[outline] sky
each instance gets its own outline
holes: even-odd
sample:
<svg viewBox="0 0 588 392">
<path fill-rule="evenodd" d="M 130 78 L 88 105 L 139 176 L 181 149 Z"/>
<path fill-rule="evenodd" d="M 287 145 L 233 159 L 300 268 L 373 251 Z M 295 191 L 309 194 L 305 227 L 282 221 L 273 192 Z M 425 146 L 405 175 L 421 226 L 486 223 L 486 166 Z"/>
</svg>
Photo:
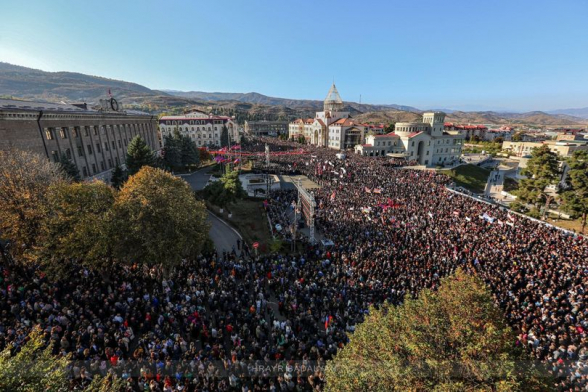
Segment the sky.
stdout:
<svg viewBox="0 0 588 392">
<path fill-rule="evenodd" d="M 355 0 L 170 0 L 166 1 L 142 0 L 93 1 L 57 0 L 0 0 L 0 61 L 50 71 L 71 71 L 134 82 L 156 89 L 217 92 L 258 92 L 270 96 L 301 99 L 324 99 L 334 79 L 343 100 L 377 104 L 403 104 L 425 109 L 496 110 L 522 111 L 588 107 L 588 0 Z"/>
</svg>

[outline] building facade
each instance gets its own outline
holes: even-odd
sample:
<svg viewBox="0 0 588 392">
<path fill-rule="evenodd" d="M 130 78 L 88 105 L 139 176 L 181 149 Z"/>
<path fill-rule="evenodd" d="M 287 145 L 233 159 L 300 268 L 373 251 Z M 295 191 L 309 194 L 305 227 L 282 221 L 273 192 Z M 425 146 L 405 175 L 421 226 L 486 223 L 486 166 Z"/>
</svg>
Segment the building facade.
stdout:
<svg viewBox="0 0 588 392">
<path fill-rule="evenodd" d="M 189 137 L 195 142 L 198 147 L 220 147 L 223 127 L 227 128 L 231 143 L 238 143 L 240 139 L 238 128 L 232 118 L 224 116 L 219 116 L 211 115 L 198 111 L 194 111 L 181 116 L 164 116 L 159 119 L 159 127 L 162 138 L 162 147 L 165 143 L 165 136 L 169 136 L 176 130 L 182 134 Z"/>
<path fill-rule="evenodd" d="M 395 124 L 395 131 L 386 135 L 367 139 L 365 144 L 356 146 L 354 152 L 367 156 L 382 156 L 382 151 L 387 156 L 401 157 L 402 156 L 408 160 L 415 161 L 420 165 L 429 166 L 440 166 L 451 165 L 459 161 L 465 137 L 463 132 L 456 130 L 445 130 L 444 122 L 445 114 L 441 112 L 425 112 L 423 116 L 423 122 L 400 122 Z"/>
<path fill-rule="evenodd" d="M 244 130 L 247 135 L 255 136 L 259 137 L 262 136 L 266 136 L 277 137 L 281 135 L 287 135 L 289 131 L 289 123 L 285 121 L 245 121 Z"/>
<path fill-rule="evenodd" d="M 559 154 L 562 158 L 570 157 L 576 151 L 581 150 L 588 151 L 588 139 L 581 138 L 577 140 L 564 140 L 554 141 L 552 140 L 540 142 L 517 142 L 507 141 L 503 142 L 502 147 L 503 150 L 509 152 L 514 155 L 520 157 L 530 156 L 533 149 L 546 145 L 547 145 L 552 152 Z"/>
<path fill-rule="evenodd" d="M 125 166 L 127 146 L 135 136 L 140 135 L 154 152 L 160 151 L 160 146 L 157 131 L 157 117 L 140 112 L 120 110 L 118 103 L 115 99 L 101 100 L 99 109 L 88 108 L 86 104 L 74 105 L 11 100 L 0 100 L 0 150 L 18 149 L 31 151 L 45 156 L 52 161 L 57 162 L 63 154 L 77 166 L 81 176 L 86 179 L 95 179 L 109 180 L 111 171 L 116 165 Z"/>
</svg>

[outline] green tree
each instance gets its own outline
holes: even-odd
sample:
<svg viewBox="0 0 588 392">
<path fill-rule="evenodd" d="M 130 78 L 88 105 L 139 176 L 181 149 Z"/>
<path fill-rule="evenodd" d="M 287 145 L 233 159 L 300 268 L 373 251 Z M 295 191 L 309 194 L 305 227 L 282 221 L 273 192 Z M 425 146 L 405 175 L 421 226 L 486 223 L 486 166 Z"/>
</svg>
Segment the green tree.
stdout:
<svg viewBox="0 0 588 392">
<path fill-rule="evenodd" d="M 73 181 L 77 182 L 81 180 L 80 174 L 76 164 L 72 160 L 67 157 L 65 153 L 62 153 L 60 156 L 59 163 L 58 163 L 65 176 L 69 177 Z"/>
<path fill-rule="evenodd" d="M 153 166 L 155 162 L 155 158 L 153 152 L 143 139 L 138 135 L 133 138 L 129 144 L 127 151 L 126 162 L 127 170 L 130 176 L 136 173 L 144 166 Z"/>
<path fill-rule="evenodd" d="M 525 353 L 513 344 L 517 337 L 507 325 L 502 313 L 493 303 L 492 296 L 481 280 L 458 270 L 454 276 L 444 278 L 438 291 L 422 290 L 417 299 L 406 299 L 401 306 L 384 305 L 379 309 L 371 307 L 363 323 L 358 325 L 348 344 L 326 366 L 326 391 L 535 391 L 549 390 L 544 379 L 532 368 L 519 372 L 516 366 L 518 360 L 526 359 Z"/>
<path fill-rule="evenodd" d="M 180 151 L 181 153 L 181 160 L 182 164 L 185 168 L 197 166 L 200 164 L 200 154 L 193 140 L 192 140 L 186 135 L 181 137 Z"/>
<path fill-rule="evenodd" d="M 211 154 L 210 154 L 206 148 L 198 148 L 199 154 L 199 162 L 203 163 L 211 160 L 212 158 Z"/>
<path fill-rule="evenodd" d="M 176 129 L 171 134 L 164 137 L 163 159 L 166 166 L 172 170 L 182 167 L 181 144 L 181 136 L 178 130 Z"/>
<path fill-rule="evenodd" d="M 588 215 L 588 151 L 575 151 L 571 158 L 567 162 L 569 169 L 566 179 L 566 189 L 562 192 L 563 206 L 564 211 L 571 213 L 573 217 L 579 217 L 581 220 L 581 232 L 584 234 Z"/>
<path fill-rule="evenodd" d="M 113 225 L 118 228 L 118 237 L 115 243 L 115 255 L 117 260 L 163 266 L 167 268 L 177 264 L 184 258 L 194 258 L 200 253 L 208 235 L 208 225 L 206 221 L 206 210 L 203 203 L 197 200 L 189 186 L 185 181 L 159 169 L 144 167 L 136 174 L 130 177 L 117 195 L 113 209 Z"/>
<path fill-rule="evenodd" d="M 119 189 L 123 185 L 126 180 L 126 174 L 125 172 L 120 165 L 116 165 L 114 169 L 113 170 L 111 177 L 111 184 L 115 189 Z"/>
<path fill-rule="evenodd" d="M 52 357 L 52 350 L 50 345 L 46 347 L 43 331 L 38 326 L 29 335 L 26 342 L 14 356 L 15 346 L 9 346 L 0 353 L 0 390 L 5 391 L 50 392 L 55 392 L 67 390 L 68 381 L 67 377 L 69 360 L 65 357 Z"/>
<path fill-rule="evenodd" d="M 78 264 L 97 269 L 102 269 L 111 259 L 113 242 L 120 234 L 116 232 L 117 228 L 110 225 L 111 210 L 114 204 L 116 190 L 100 181 L 68 184 L 64 182 L 49 186 L 48 193 L 47 207 L 48 212 L 39 233 L 41 239 L 39 249 L 40 256 L 39 260 L 46 270 L 56 277 L 67 273 L 68 266 L 74 261 Z"/>
<path fill-rule="evenodd" d="M 242 186 L 241 182 L 238 177 L 238 172 L 227 168 L 227 172 L 219 180 L 211 183 L 205 189 L 205 197 L 211 202 L 221 207 L 224 207 L 246 196 L 246 193 Z"/>
<path fill-rule="evenodd" d="M 227 127 L 223 125 L 221 135 L 221 147 L 225 147 L 229 146 L 230 143 L 229 136 L 228 128 Z"/>
<path fill-rule="evenodd" d="M 27 260 L 35 258 L 34 250 L 38 240 L 38 233 L 47 212 L 46 206 L 47 202 L 47 191 L 52 184 L 65 181 L 59 165 L 49 162 L 45 157 L 31 152 L 18 150 L 0 151 L 0 237 L 11 242 L 10 252 L 14 255 Z"/>
<path fill-rule="evenodd" d="M 512 141 L 517 142 L 523 141 L 522 140 L 522 132 L 515 132 L 512 137 Z"/>
<path fill-rule="evenodd" d="M 94 376 L 92 381 L 88 387 L 84 389 L 84 392 L 121 392 L 125 390 L 126 382 L 121 377 L 117 377 L 114 373 L 110 372 L 104 377 L 98 375 Z"/>
<path fill-rule="evenodd" d="M 523 202 L 532 204 L 539 210 L 542 204 L 544 205 L 543 217 L 546 214 L 552 201 L 554 200 L 554 194 L 546 192 L 546 187 L 550 185 L 557 185 L 560 174 L 560 167 L 557 154 L 551 151 L 547 145 L 533 149 L 531 158 L 527 161 L 527 167 L 520 172 L 528 178 L 519 181 L 519 188 L 513 192 Z"/>
</svg>

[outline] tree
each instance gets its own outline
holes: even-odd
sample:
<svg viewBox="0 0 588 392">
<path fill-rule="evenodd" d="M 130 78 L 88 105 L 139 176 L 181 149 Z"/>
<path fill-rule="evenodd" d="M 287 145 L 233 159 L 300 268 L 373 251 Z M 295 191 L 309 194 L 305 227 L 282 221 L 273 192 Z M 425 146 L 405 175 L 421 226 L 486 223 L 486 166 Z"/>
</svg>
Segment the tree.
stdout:
<svg viewBox="0 0 588 392">
<path fill-rule="evenodd" d="M 568 161 L 569 170 L 566 179 L 566 189 L 562 192 L 563 206 L 564 211 L 571 213 L 575 217 L 581 218 L 581 232 L 584 234 L 588 216 L 588 151 L 576 151 Z"/>
<path fill-rule="evenodd" d="M 227 127 L 223 125 L 221 133 L 221 147 L 225 147 L 229 146 L 230 143 L 229 136 L 228 128 Z"/>
<path fill-rule="evenodd" d="M 491 294 L 480 279 L 458 270 L 454 276 L 443 278 L 438 292 L 426 289 L 420 292 L 418 299 L 406 299 L 401 306 L 383 305 L 378 309 L 371 307 L 363 323 L 358 325 L 348 344 L 326 366 L 326 391 L 353 391 L 357 390 L 386 391 L 534 391 L 549 390 L 544 378 L 532 367 L 520 373 L 516 367 L 517 361 L 527 358 L 522 349 L 515 346 L 516 336 L 506 322 L 501 311 L 493 303 Z"/>
<path fill-rule="evenodd" d="M 200 253 L 208 234 L 208 225 L 206 221 L 206 212 L 203 202 L 197 201 L 189 186 L 185 181 L 159 169 L 144 167 L 136 174 L 130 177 L 117 195 L 113 209 L 113 225 L 118 228 L 118 237 L 115 246 L 115 255 L 118 260 L 170 267 L 177 264 L 184 258 L 194 258 Z"/>
<path fill-rule="evenodd" d="M 126 164 L 129 175 L 132 175 L 136 173 L 144 166 L 153 166 L 155 162 L 155 158 L 153 152 L 143 139 L 138 135 L 133 138 L 129 144 L 127 151 Z"/>
<path fill-rule="evenodd" d="M 512 137 L 512 141 L 517 142 L 523 141 L 522 140 L 522 132 L 515 132 Z"/>
<path fill-rule="evenodd" d="M 504 141 L 504 137 L 500 136 L 501 137 L 496 137 L 493 141 L 494 143 L 499 144 L 500 144 L 501 147 Z"/>
<path fill-rule="evenodd" d="M 200 148 L 198 148 L 199 154 L 199 160 L 201 163 L 209 161 L 213 158 L 206 148 L 202 147 Z"/>
<path fill-rule="evenodd" d="M 533 204 L 539 211 L 541 204 L 544 204 L 543 217 L 547 212 L 549 207 L 555 196 L 545 191 L 547 186 L 557 184 L 560 173 L 558 155 L 550 150 L 546 145 L 533 149 L 531 157 L 527 163 L 527 167 L 520 172 L 528 178 L 522 179 L 519 184 L 519 189 L 513 193 L 518 196 L 522 202 Z"/>
<path fill-rule="evenodd" d="M 117 164 L 113 170 L 111 177 L 111 185 L 116 189 L 120 189 L 120 188 L 126 180 L 126 174 L 123 170 L 121 166 Z"/>
<path fill-rule="evenodd" d="M 24 346 L 17 348 L 13 346 L 9 346 L 0 353 L 0 390 L 7 391 L 52 392 L 67 390 L 68 381 L 67 377 L 69 360 L 65 357 L 53 357 L 51 345 L 46 347 L 43 331 L 39 326 L 30 333 Z"/>
<path fill-rule="evenodd" d="M 58 163 L 65 176 L 69 177 L 73 181 L 77 182 L 81 180 L 80 174 L 76 164 L 70 159 L 68 159 L 66 155 L 62 152 Z"/>
<path fill-rule="evenodd" d="M 185 168 L 199 165 L 200 161 L 200 154 L 193 140 L 192 140 L 187 136 L 182 136 L 180 145 L 181 159 L 182 164 Z"/>
<path fill-rule="evenodd" d="M 227 172 L 217 181 L 210 183 L 205 189 L 205 197 L 211 202 L 221 207 L 224 207 L 231 203 L 235 202 L 237 200 L 246 196 L 246 193 L 242 186 L 241 182 L 238 177 L 238 172 L 227 167 Z"/>
<path fill-rule="evenodd" d="M 50 185 L 60 182 L 65 181 L 59 165 L 50 162 L 43 156 L 28 151 L 10 150 L 0 152 L 0 237 L 9 240 L 11 244 L 11 253 L 16 256 L 21 256 L 26 259 L 34 259 L 34 251 L 38 238 L 38 232 L 47 212 L 45 206 L 47 202 L 47 192 Z"/>
<path fill-rule="evenodd" d="M 46 270 L 56 277 L 65 273 L 70 263 L 75 263 L 96 269 L 104 269 L 105 264 L 111 260 L 113 242 L 118 238 L 117 228 L 113 228 L 110 224 L 111 211 L 115 198 L 115 190 L 101 181 L 68 184 L 62 183 L 51 185 L 48 190 L 47 208 L 48 212 L 39 233 L 41 239 L 39 249 L 40 256 L 39 260 Z"/>
</svg>

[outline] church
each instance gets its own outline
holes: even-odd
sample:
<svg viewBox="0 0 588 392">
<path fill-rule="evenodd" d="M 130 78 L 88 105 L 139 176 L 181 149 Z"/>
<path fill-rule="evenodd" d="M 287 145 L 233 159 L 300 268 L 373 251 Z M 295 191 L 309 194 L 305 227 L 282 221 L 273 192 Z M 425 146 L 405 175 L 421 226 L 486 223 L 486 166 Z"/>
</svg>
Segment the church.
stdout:
<svg viewBox="0 0 588 392">
<path fill-rule="evenodd" d="M 294 139 L 304 137 L 307 143 L 314 145 L 340 150 L 353 149 L 355 145 L 362 144 L 367 134 L 371 131 L 377 133 L 383 132 L 384 126 L 376 126 L 359 123 L 352 119 L 349 112 L 345 111 L 344 104 L 334 83 L 333 83 L 324 102 L 323 111 L 316 113 L 315 118 L 301 119 L 297 119 L 289 124 L 289 138 Z"/>
</svg>

